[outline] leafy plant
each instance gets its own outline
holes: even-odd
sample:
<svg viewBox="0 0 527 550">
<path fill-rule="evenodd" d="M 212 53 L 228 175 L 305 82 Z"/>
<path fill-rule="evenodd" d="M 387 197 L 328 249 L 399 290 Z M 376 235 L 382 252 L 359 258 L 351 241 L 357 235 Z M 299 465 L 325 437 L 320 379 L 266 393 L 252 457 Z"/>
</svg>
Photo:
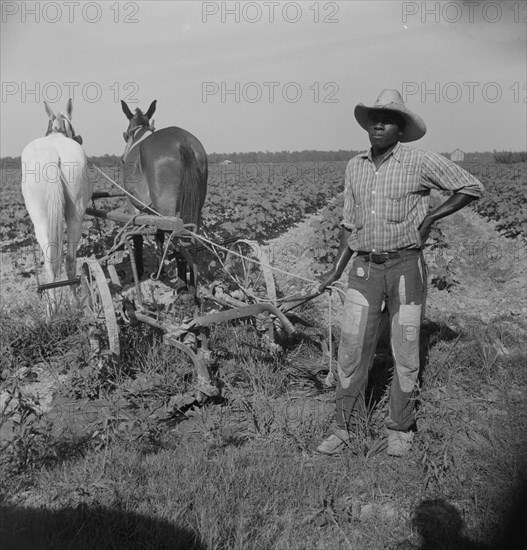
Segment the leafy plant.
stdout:
<svg viewBox="0 0 527 550">
<path fill-rule="evenodd" d="M 3 387 L 4 400 L 0 411 L 0 429 L 10 428 L 11 434 L 4 439 L 0 446 L 2 457 L 1 461 L 13 474 L 20 474 L 41 465 L 44 459 L 50 455 L 51 423 L 45 420 L 38 399 L 23 392 L 20 387 L 19 380 L 15 378 Z"/>
</svg>

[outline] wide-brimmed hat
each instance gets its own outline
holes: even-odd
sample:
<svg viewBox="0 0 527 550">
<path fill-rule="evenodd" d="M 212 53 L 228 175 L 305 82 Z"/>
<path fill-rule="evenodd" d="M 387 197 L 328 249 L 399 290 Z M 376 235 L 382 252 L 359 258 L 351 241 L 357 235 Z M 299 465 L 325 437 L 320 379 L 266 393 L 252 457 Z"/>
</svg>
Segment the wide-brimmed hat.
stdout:
<svg viewBox="0 0 527 550">
<path fill-rule="evenodd" d="M 384 89 L 380 94 L 373 106 L 369 107 L 361 103 L 356 106 L 354 112 L 355 117 L 361 127 L 366 130 L 370 111 L 375 110 L 383 110 L 392 111 L 400 114 L 405 120 L 406 124 L 400 140 L 402 142 L 408 142 L 417 140 L 424 136 L 427 130 L 426 125 L 420 116 L 407 109 L 399 92 L 393 89 Z"/>
</svg>

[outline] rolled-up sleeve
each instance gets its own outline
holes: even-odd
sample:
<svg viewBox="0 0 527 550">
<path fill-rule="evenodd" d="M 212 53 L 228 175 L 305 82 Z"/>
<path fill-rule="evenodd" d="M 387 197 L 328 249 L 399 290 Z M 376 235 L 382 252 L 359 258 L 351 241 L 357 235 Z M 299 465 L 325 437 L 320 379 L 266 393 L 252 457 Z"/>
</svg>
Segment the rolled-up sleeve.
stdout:
<svg viewBox="0 0 527 550">
<path fill-rule="evenodd" d="M 484 191 L 484 186 L 478 179 L 462 167 L 439 154 L 431 152 L 426 152 L 422 165 L 421 179 L 421 183 L 425 188 L 452 191 L 456 193 L 463 193 L 477 198 L 481 197 Z"/>
<path fill-rule="evenodd" d="M 350 231 L 356 230 L 356 226 L 354 225 L 353 220 L 355 205 L 353 194 L 351 187 L 352 169 L 352 161 L 350 161 L 347 166 L 345 173 L 344 200 L 343 217 L 340 226 Z"/>
</svg>

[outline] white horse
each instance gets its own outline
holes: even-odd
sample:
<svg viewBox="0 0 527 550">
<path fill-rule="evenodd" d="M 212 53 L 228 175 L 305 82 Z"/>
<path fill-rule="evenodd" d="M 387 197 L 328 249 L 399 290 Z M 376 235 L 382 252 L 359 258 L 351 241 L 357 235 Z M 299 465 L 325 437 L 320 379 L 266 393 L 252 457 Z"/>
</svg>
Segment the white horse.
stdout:
<svg viewBox="0 0 527 550">
<path fill-rule="evenodd" d="M 67 232 L 66 272 L 68 279 L 74 279 L 76 275 L 76 253 L 82 230 L 82 221 L 93 191 L 93 184 L 88 176 L 88 161 L 82 146 L 81 136 L 76 136 L 71 123 L 72 103 L 71 98 L 67 105 L 66 115 L 62 114 L 55 115 L 45 102 L 45 108 L 50 120 L 46 136 L 30 142 L 22 151 L 22 192 L 27 210 L 35 228 L 36 238 L 43 252 L 48 283 L 54 283 L 60 275 L 63 256 L 64 232 L 63 220 L 66 220 Z M 48 304 L 48 316 L 57 311 L 57 305 L 55 289 L 51 289 Z"/>
</svg>

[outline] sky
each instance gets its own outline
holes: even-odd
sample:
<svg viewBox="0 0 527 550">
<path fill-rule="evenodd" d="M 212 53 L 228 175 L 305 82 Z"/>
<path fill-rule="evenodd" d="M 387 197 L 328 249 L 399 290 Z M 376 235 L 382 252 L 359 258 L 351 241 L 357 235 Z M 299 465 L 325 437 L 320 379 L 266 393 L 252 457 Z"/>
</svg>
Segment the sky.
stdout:
<svg viewBox="0 0 527 550">
<path fill-rule="evenodd" d="M 321 150 L 365 150 L 369 145 L 366 132 L 357 124 L 353 112 L 358 102 L 371 106 L 384 88 L 398 89 L 408 108 L 420 115 L 429 127 L 426 135 L 412 146 L 439 152 L 462 151 L 527 150 L 527 2 L 379 1 L 217 2 L 179 1 L 19 2 L 2 0 L 0 67 L 2 86 L 0 136 L 0 156 L 19 156 L 25 145 L 45 133 L 47 121 L 43 100 L 56 112 L 64 111 L 69 96 L 73 98 L 73 123 L 88 155 L 122 154 L 125 145 L 122 135 L 128 124 L 119 102 L 123 98 L 131 109 L 145 109 L 156 99 L 155 127 L 180 126 L 196 135 L 209 153 L 316 149 Z"/>
</svg>

